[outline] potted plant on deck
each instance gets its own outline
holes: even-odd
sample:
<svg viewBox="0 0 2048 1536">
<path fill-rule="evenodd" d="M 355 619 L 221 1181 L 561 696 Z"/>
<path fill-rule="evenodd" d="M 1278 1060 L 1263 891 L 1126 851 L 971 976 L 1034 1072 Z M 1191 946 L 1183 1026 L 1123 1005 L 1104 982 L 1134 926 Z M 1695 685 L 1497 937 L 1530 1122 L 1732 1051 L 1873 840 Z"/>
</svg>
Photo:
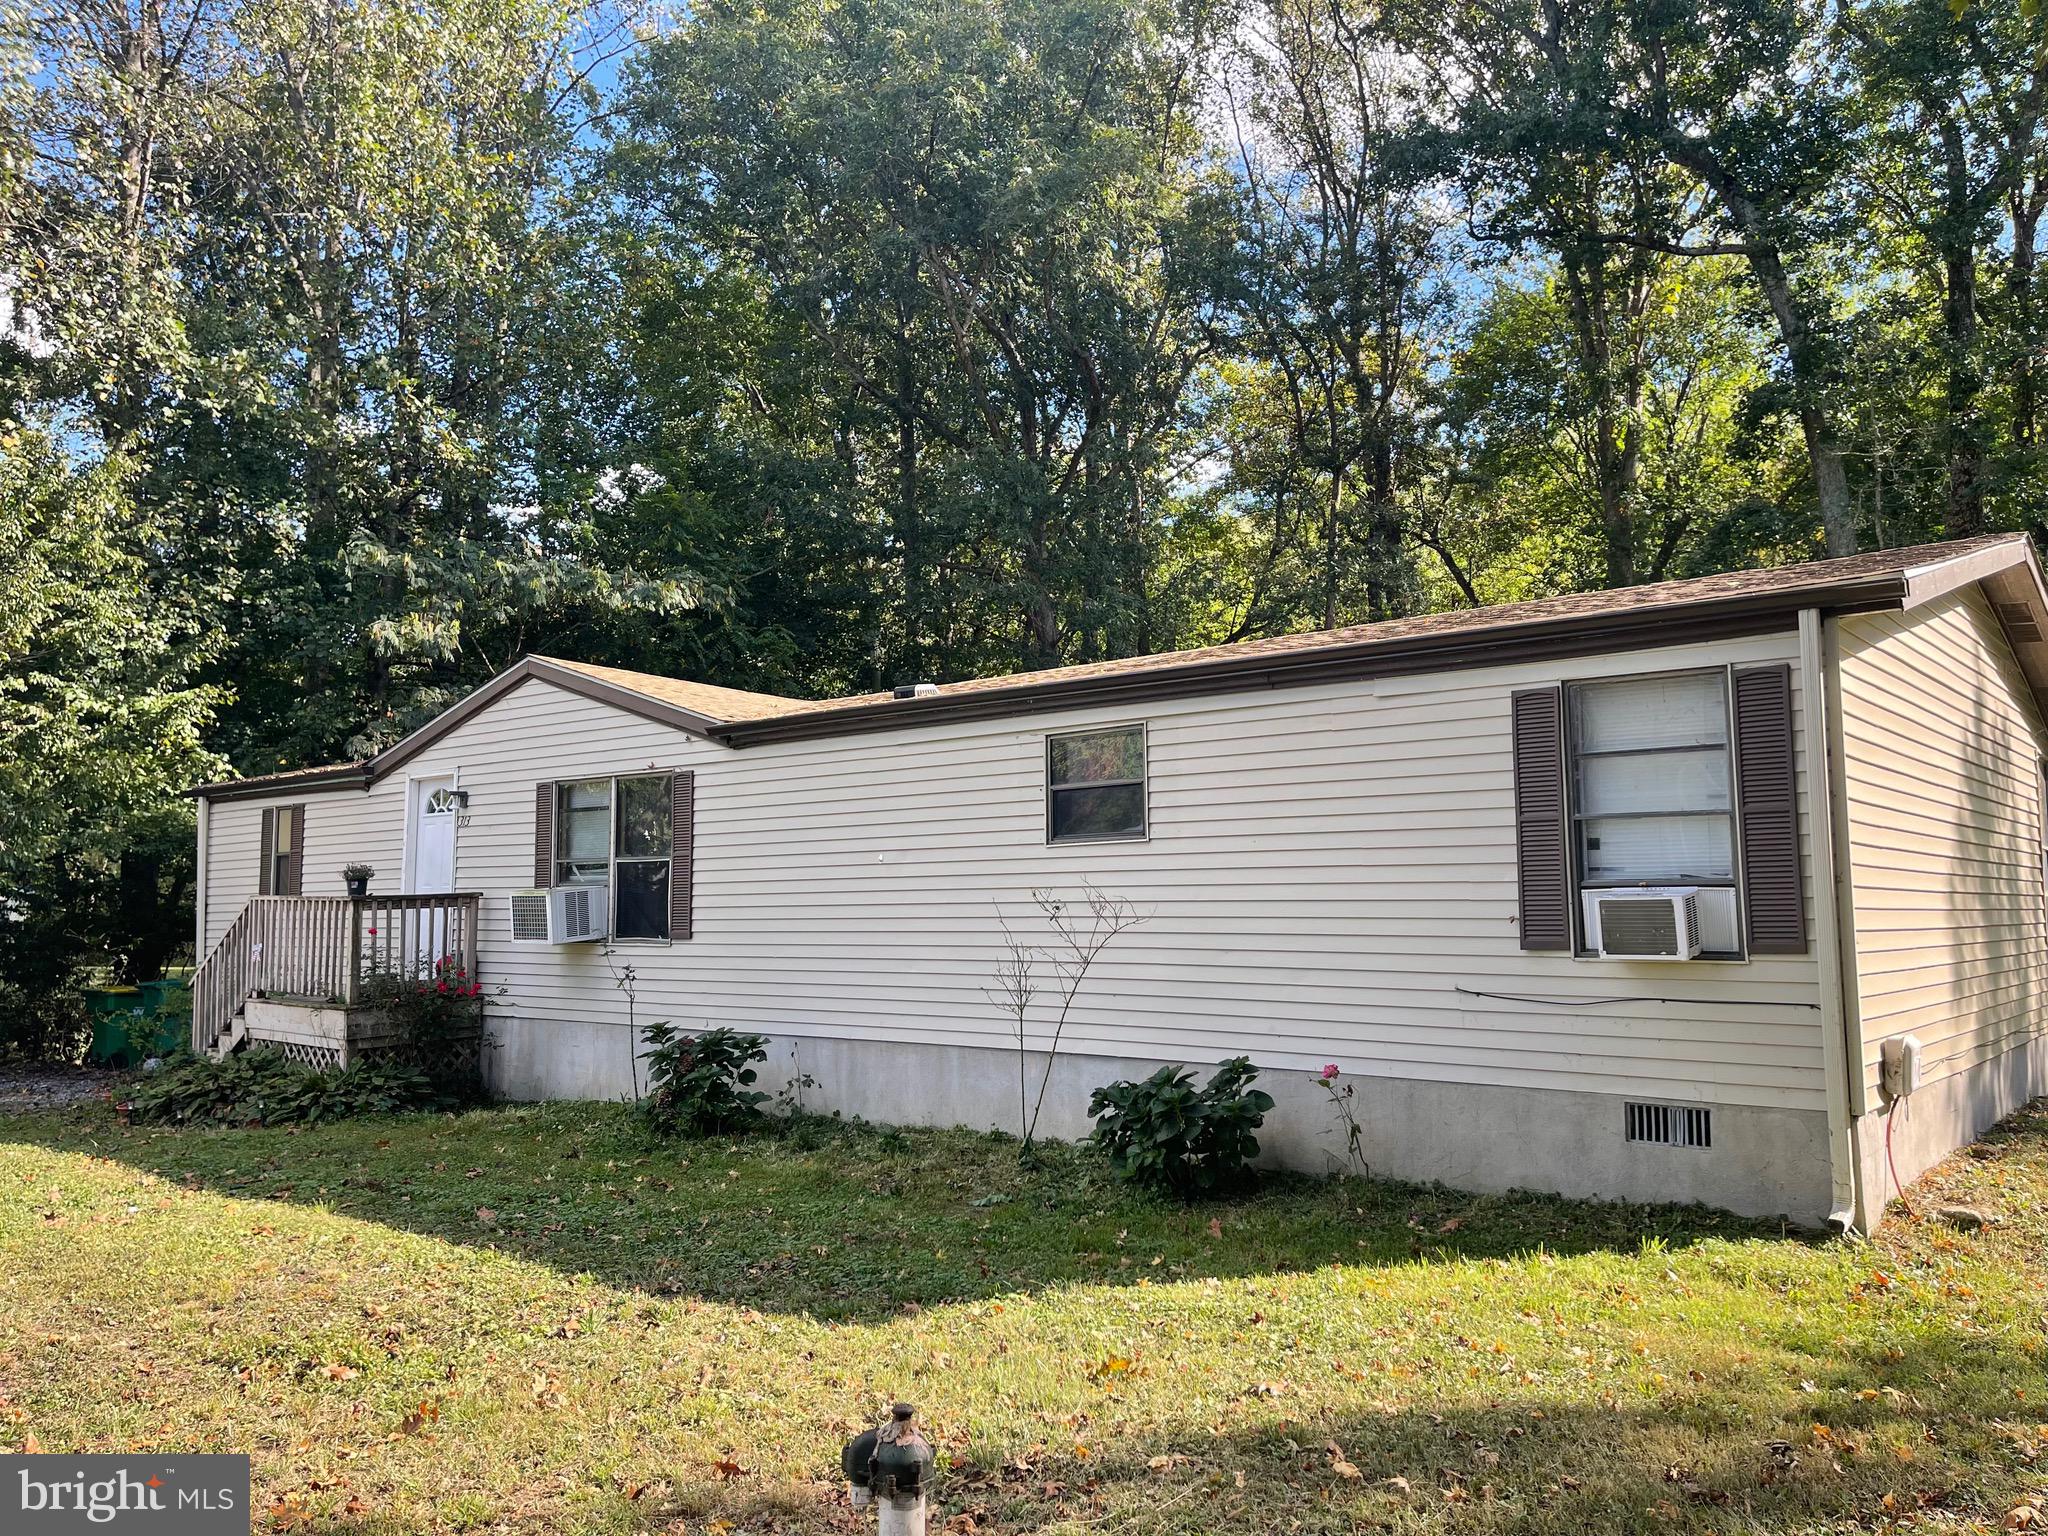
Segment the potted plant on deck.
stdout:
<svg viewBox="0 0 2048 1536">
<path fill-rule="evenodd" d="M 355 899 L 368 895 L 368 883 L 375 873 L 374 868 L 366 864 L 357 862 L 345 865 L 341 872 L 346 883 L 348 894 Z"/>
</svg>

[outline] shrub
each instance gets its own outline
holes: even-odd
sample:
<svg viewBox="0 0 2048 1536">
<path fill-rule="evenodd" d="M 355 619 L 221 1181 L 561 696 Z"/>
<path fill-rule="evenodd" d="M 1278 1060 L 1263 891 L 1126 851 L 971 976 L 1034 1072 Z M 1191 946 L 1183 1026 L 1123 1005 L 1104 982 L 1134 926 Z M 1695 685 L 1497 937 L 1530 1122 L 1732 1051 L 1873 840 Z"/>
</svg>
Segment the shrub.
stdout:
<svg viewBox="0 0 2048 1536">
<path fill-rule="evenodd" d="M 462 1103 L 481 1099 L 480 1053 L 486 1003 L 482 987 L 453 956 L 439 959 L 431 978 L 384 976 L 370 978 L 365 999 L 381 1010 L 395 1037 L 389 1058 L 396 1064 L 425 1076 L 439 1093 Z"/>
<path fill-rule="evenodd" d="M 692 1036 L 662 1022 L 646 1029 L 649 1092 L 642 1109 L 656 1132 L 663 1135 L 701 1135 L 745 1129 L 763 1119 L 759 1106 L 769 1095 L 751 1088 L 758 1075 L 749 1064 L 766 1059 L 766 1038 L 721 1027 Z"/>
<path fill-rule="evenodd" d="M 175 1058 L 158 1072 L 135 1081 L 121 1106 L 135 1123 L 187 1123 L 262 1124 L 313 1123 L 347 1117 L 447 1108 L 447 1098 L 420 1072 L 392 1062 L 365 1062 L 335 1073 L 292 1062 L 276 1051 L 254 1049 L 216 1061 L 191 1055 Z"/>
<path fill-rule="evenodd" d="M 1214 1194 L 1245 1181 L 1260 1148 L 1255 1133 L 1274 1102 L 1269 1094 L 1250 1086 L 1259 1073 L 1244 1056 L 1222 1062 L 1205 1087 L 1195 1089 L 1191 1068 L 1166 1066 L 1140 1082 L 1116 1082 L 1095 1090 L 1088 1111 L 1097 1121 L 1091 1140 L 1107 1153 L 1114 1173 L 1122 1179 L 1167 1190 L 1185 1199 Z"/>
</svg>

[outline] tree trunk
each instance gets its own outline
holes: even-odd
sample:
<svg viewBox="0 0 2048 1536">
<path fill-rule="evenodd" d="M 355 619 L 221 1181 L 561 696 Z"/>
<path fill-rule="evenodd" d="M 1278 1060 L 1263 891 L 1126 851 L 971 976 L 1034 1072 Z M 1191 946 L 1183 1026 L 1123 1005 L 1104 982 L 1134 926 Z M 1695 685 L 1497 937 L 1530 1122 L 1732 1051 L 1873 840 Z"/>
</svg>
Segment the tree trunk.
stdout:
<svg viewBox="0 0 2048 1536">
<path fill-rule="evenodd" d="M 1829 384 L 1827 351 L 1795 294 L 1779 248 L 1756 201 L 1707 144 L 1667 128 L 1662 142 L 1672 162 L 1700 177 L 1716 195 L 1747 246 L 1746 259 L 1774 317 L 1799 399 L 1798 411 L 1829 556 L 1846 556 L 1858 551 L 1858 534 L 1839 435 L 1826 404 Z"/>
<path fill-rule="evenodd" d="M 906 327 L 899 316 L 895 412 L 897 416 L 896 469 L 896 530 L 902 566 L 904 664 L 922 680 L 926 649 L 922 610 L 924 595 L 923 545 L 918 488 L 919 448 L 914 353 Z"/>
<path fill-rule="evenodd" d="M 2043 194 L 2037 181 L 2023 184 L 2009 200 L 2014 242 L 2007 285 L 2011 314 L 2014 358 L 2011 374 L 2011 431 L 2016 444 L 2029 449 L 2038 441 L 2038 415 L 2036 353 L 2040 341 L 2037 324 L 2035 283 L 2038 231 L 2043 209 Z"/>
<path fill-rule="evenodd" d="M 1326 509 L 1324 539 L 1324 567 L 1322 629 L 1337 628 L 1339 608 L 1340 562 L 1339 546 L 1340 542 L 1344 477 L 1342 471 L 1332 471 Z"/>
<path fill-rule="evenodd" d="M 1369 519 L 1367 530 L 1368 579 L 1367 584 L 1368 618 L 1375 622 L 1400 616 L 1406 610 L 1407 584 L 1403 579 L 1406 562 L 1404 536 L 1395 495 L 1395 468 L 1393 447 L 1382 430 L 1369 446 L 1366 462 Z"/>
<path fill-rule="evenodd" d="M 1943 144 L 1945 205 L 1940 222 L 1944 288 L 1942 312 L 1946 358 L 1945 443 L 1948 473 L 1947 530 L 1951 537 L 1967 537 L 1983 532 L 1983 452 L 1977 403 L 1982 385 L 1978 354 L 1977 279 L 1969 166 L 1961 128 L 1952 117 L 1944 116 L 1939 133 Z"/>
<path fill-rule="evenodd" d="M 1984 532 L 1983 481 L 1983 453 L 1977 404 L 1982 382 L 1977 369 L 1976 267 L 1974 251 L 1966 245 L 1944 252 L 1944 295 L 1943 316 L 1947 357 L 1945 423 L 1948 478 L 1947 531 L 1951 537 L 1968 537 Z"/>
<path fill-rule="evenodd" d="M 1824 399 L 1826 382 L 1820 345 L 1793 296 L 1790 282 L 1775 246 L 1753 251 L 1748 259 L 1777 323 L 1800 400 L 1798 413 L 1809 460 L 1829 557 L 1839 557 L 1857 553 L 1859 539 L 1840 438 Z"/>
</svg>

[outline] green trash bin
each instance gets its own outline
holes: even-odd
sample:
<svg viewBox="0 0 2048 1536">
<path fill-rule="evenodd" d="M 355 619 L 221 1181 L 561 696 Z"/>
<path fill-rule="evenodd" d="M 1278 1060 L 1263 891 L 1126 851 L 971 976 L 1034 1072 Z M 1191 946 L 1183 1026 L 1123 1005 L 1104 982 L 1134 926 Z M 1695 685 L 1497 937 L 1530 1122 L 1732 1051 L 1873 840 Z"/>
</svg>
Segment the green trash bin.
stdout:
<svg viewBox="0 0 2048 1536">
<path fill-rule="evenodd" d="M 168 977 L 140 984 L 140 990 L 149 1005 L 149 1011 L 157 1016 L 159 1023 L 151 1054 L 161 1057 L 190 1046 L 192 1005 L 189 983 L 183 979 Z"/>
<path fill-rule="evenodd" d="M 84 996 L 92 1026 L 91 1060 L 102 1064 L 128 1066 L 139 1060 L 134 1048 L 154 1010 L 153 1002 L 137 986 L 87 988 Z"/>
<path fill-rule="evenodd" d="M 189 1043 L 190 1019 L 189 991 L 181 981 L 161 980 L 134 986 L 87 988 L 85 998 L 93 1027 L 90 1059 L 107 1066 L 134 1067 L 150 1056 L 164 1056 Z"/>
</svg>

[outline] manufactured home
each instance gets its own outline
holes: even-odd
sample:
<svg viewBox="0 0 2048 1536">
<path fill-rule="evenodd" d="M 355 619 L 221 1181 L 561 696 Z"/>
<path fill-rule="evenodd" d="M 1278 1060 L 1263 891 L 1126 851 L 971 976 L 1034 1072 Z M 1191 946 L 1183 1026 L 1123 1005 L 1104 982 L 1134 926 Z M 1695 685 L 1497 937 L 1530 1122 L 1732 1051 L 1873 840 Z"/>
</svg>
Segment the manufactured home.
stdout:
<svg viewBox="0 0 2048 1536">
<path fill-rule="evenodd" d="M 1113 895 L 1141 914 L 1087 976 L 1051 1068 L 1042 1132 L 1083 1134 L 1091 1089 L 1156 1067 L 1250 1055 L 1278 1102 L 1263 1136 L 1271 1157 L 1310 1170 L 1341 1165 L 1346 1139 L 1316 1074 L 1334 1062 L 1351 1085 L 1374 1171 L 1466 1187 L 1685 1201 L 1868 1229 L 1901 1181 L 2046 1088 L 2048 591 L 2029 543 L 2013 535 L 849 698 L 803 701 L 533 655 L 369 760 L 200 786 L 196 1048 L 218 1053 L 258 1039 L 323 1062 L 345 1055 L 362 975 L 452 954 L 491 989 L 489 1077 L 510 1098 L 621 1099 L 639 1088 L 638 1026 L 737 1027 L 769 1038 L 766 1087 L 802 1078 L 806 1105 L 887 1122 L 1017 1128 L 1018 1041 L 995 980 L 1006 940 L 1046 938 L 1032 893 Z M 1044 994 L 1027 1018 L 1034 1086 L 1054 1016 Z M 343 867 L 374 866 L 368 895 L 347 895 Z"/>
</svg>

